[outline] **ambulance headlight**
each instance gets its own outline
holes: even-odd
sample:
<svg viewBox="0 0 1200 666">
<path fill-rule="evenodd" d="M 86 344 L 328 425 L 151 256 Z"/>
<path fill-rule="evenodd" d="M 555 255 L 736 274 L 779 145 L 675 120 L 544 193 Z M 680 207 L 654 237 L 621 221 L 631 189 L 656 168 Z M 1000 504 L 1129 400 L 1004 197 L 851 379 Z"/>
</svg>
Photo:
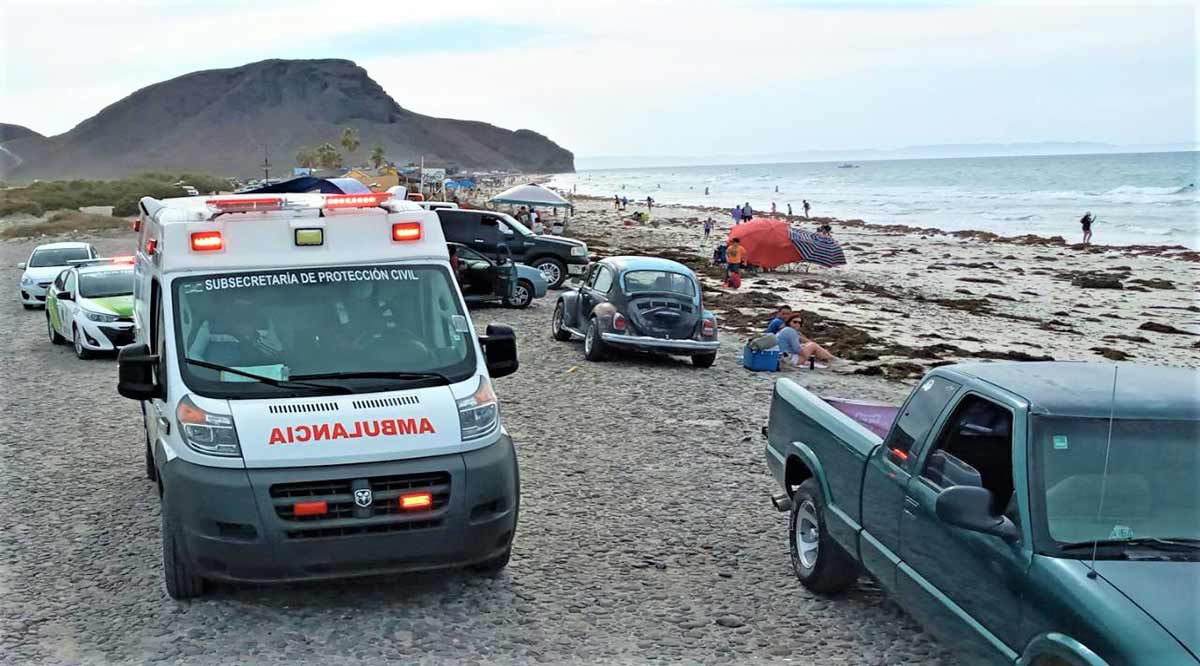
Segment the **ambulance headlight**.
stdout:
<svg viewBox="0 0 1200 666">
<path fill-rule="evenodd" d="M 588 256 L 587 250 L 587 246 L 585 244 L 581 245 L 571 246 L 570 252 L 571 256 L 582 257 Z"/>
<path fill-rule="evenodd" d="M 195 405 L 187 395 L 180 400 L 176 413 L 181 437 L 188 446 L 199 453 L 216 456 L 237 457 L 241 455 L 240 446 L 232 416 L 208 413 Z"/>
<path fill-rule="evenodd" d="M 84 311 L 84 314 L 87 319 L 98 322 L 115 322 L 119 320 L 119 316 L 112 314 L 89 311 Z"/>
<path fill-rule="evenodd" d="M 498 427 L 499 421 L 499 410 L 498 401 L 489 381 L 486 377 L 481 377 L 477 388 L 473 395 L 457 400 L 462 436 L 462 440 L 466 441 L 478 439 L 493 433 Z"/>
</svg>

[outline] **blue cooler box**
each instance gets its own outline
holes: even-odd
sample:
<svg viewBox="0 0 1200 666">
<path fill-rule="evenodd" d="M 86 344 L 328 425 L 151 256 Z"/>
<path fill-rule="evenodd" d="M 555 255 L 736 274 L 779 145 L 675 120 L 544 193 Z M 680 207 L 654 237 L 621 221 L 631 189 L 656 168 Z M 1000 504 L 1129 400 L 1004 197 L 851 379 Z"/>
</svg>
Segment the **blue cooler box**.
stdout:
<svg viewBox="0 0 1200 666">
<path fill-rule="evenodd" d="M 758 372 L 765 371 L 773 372 L 778 371 L 779 363 L 781 352 L 777 350 L 767 351 L 754 351 L 748 345 L 744 347 L 743 358 L 743 363 L 744 367 L 752 371 Z"/>
</svg>

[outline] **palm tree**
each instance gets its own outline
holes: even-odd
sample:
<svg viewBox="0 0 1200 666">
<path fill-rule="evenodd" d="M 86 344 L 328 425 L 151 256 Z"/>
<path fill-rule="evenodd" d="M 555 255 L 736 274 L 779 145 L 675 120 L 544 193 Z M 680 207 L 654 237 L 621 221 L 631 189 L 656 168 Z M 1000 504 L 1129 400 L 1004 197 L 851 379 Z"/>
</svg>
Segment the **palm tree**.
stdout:
<svg viewBox="0 0 1200 666">
<path fill-rule="evenodd" d="M 347 127 L 342 130 L 340 141 L 341 146 L 345 149 L 347 153 L 352 153 L 359 147 L 360 143 L 359 135 L 357 130 L 353 128 Z"/>
<path fill-rule="evenodd" d="M 370 159 L 374 166 L 377 170 L 386 162 L 384 149 L 382 145 L 378 144 L 373 149 Z"/>
<path fill-rule="evenodd" d="M 324 168 L 337 168 L 341 166 L 342 162 L 342 156 L 333 145 L 329 143 L 324 143 L 316 149 L 316 158 L 319 165 Z"/>
<path fill-rule="evenodd" d="M 307 147 L 303 146 L 297 150 L 296 157 L 296 162 L 299 167 L 308 168 L 316 168 L 318 160 L 314 151 Z"/>
</svg>

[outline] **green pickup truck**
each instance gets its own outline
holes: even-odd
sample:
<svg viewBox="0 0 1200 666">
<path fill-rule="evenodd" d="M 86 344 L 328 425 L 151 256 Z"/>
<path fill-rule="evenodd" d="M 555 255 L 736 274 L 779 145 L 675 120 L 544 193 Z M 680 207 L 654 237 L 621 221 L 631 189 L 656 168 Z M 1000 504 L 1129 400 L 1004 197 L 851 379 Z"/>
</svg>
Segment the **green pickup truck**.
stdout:
<svg viewBox="0 0 1200 666">
<path fill-rule="evenodd" d="M 937 367 L 916 386 L 902 407 L 818 397 L 787 378 L 776 383 L 767 433 L 766 462 L 783 492 L 772 498 L 777 509 L 790 513 L 789 540 L 794 571 L 805 588 L 832 595 L 852 585 L 861 572 L 871 576 L 912 616 L 967 663 L 1036 666 L 1200 664 L 1200 371 L 1174 368 L 1061 362 L 1057 363 L 977 363 Z"/>
</svg>

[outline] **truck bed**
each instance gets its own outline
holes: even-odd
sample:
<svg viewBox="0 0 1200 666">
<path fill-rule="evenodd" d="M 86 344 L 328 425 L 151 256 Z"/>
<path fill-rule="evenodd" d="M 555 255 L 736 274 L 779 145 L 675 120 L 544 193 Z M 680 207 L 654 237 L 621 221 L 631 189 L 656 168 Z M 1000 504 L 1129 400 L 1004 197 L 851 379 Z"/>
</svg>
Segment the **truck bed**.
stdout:
<svg viewBox="0 0 1200 666">
<path fill-rule="evenodd" d="M 857 533 L 861 526 L 860 498 L 865 464 L 872 451 L 879 445 L 899 410 L 899 406 L 837 398 L 825 399 L 805 389 L 791 379 L 780 379 L 775 385 L 767 434 L 767 457 L 770 468 L 780 486 L 787 490 L 789 460 L 794 465 L 801 463 L 823 481 L 822 490 L 828 509 L 830 534 L 849 552 L 857 552 Z"/>
</svg>

